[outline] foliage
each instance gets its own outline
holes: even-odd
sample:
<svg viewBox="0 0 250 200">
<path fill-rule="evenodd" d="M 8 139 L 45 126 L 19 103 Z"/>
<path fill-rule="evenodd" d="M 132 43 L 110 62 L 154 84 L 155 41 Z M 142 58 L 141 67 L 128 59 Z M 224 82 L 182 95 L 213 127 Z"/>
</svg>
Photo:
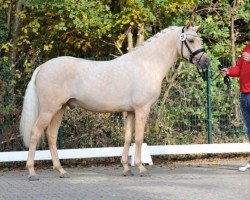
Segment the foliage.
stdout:
<svg viewBox="0 0 250 200">
<path fill-rule="evenodd" d="M 217 77 L 219 65 L 230 66 L 231 48 L 231 18 L 233 14 L 236 18 L 235 22 L 236 42 L 236 54 L 240 54 L 245 43 L 249 38 L 249 31 L 250 17 L 249 13 L 250 5 L 248 0 L 237 0 L 237 8 L 232 11 L 232 1 L 221 0 L 217 1 L 203 0 L 104 0 L 97 1 L 91 0 L 27 0 L 22 2 L 21 10 L 17 13 L 18 4 L 21 0 L 12 1 L 8 0 L 0 0 L 0 69 L 1 91 L 4 97 L 1 101 L 0 108 L 0 139 L 11 137 L 18 139 L 18 122 L 21 110 L 22 96 L 33 71 L 38 65 L 54 57 L 66 55 L 96 59 L 102 57 L 118 56 L 127 51 L 127 37 L 126 32 L 131 29 L 135 40 L 139 28 L 144 24 L 145 30 L 144 34 L 147 39 L 159 31 L 171 25 L 182 25 L 186 23 L 201 24 L 202 28 L 200 35 L 206 49 L 212 60 L 212 82 L 213 116 L 214 123 L 224 141 L 228 137 L 222 137 L 223 133 L 233 130 L 239 135 L 239 116 L 237 112 L 238 107 L 238 85 L 237 80 L 232 80 L 232 88 L 231 97 L 227 99 L 227 89 L 223 83 L 223 77 Z M 196 141 L 205 142 L 206 138 L 206 127 L 205 122 L 206 112 L 205 105 L 206 99 L 205 90 L 206 84 L 198 75 L 194 67 L 188 65 L 180 71 L 171 92 L 170 97 L 166 105 L 162 107 L 161 98 L 152 110 L 147 129 L 147 143 L 191 143 Z M 87 113 L 79 111 L 71 111 L 66 114 L 64 121 L 65 138 L 79 138 L 78 143 L 85 141 L 92 141 L 92 144 L 85 142 L 77 146 L 106 146 L 122 144 L 123 120 L 119 114 L 103 115 Z M 103 144 L 95 144 L 95 138 L 102 138 Z M 165 80 L 163 84 L 163 92 L 170 84 Z M 225 125 L 222 118 L 233 122 Z M 93 135 L 81 135 L 84 131 Z M 109 139 L 110 132 L 114 140 Z M 190 85 L 182 84 L 189 81 Z M 174 73 L 174 69 L 170 74 Z"/>
</svg>

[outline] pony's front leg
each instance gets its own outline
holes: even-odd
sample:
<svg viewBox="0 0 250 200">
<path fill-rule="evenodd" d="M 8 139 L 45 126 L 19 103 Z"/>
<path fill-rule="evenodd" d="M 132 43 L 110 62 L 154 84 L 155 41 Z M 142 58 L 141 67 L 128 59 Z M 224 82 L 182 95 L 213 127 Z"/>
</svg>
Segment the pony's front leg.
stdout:
<svg viewBox="0 0 250 200">
<path fill-rule="evenodd" d="M 133 176 L 134 174 L 132 172 L 128 163 L 128 155 L 131 142 L 132 134 L 134 133 L 135 129 L 135 124 L 134 119 L 135 121 L 135 116 L 133 112 L 129 112 L 127 116 L 125 127 L 125 139 L 123 152 L 121 162 L 124 168 L 123 173 L 124 176 Z"/>
<path fill-rule="evenodd" d="M 149 175 L 146 168 L 142 165 L 141 157 L 141 153 L 142 145 L 144 138 L 144 131 L 146 122 L 149 112 L 150 108 L 146 108 L 138 110 L 135 113 L 135 141 L 136 145 L 135 158 L 135 163 L 138 167 L 140 171 L 140 176 L 147 176 Z"/>
</svg>

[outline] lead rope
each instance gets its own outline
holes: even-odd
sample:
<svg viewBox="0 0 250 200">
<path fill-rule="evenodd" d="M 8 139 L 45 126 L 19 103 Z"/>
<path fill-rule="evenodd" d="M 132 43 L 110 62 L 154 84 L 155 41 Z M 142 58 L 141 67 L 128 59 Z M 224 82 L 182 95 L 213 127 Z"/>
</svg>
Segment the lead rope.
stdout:
<svg viewBox="0 0 250 200">
<path fill-rule="evenodd" d="M 231 80 L 229 76 L 227 74 L 224 78 L 224 82 L 223 80 L 224 83 L 227 87 L 227 92 L 230 97 L 231 93 Z M 219 70 L 220 72 L 223 67 L 220 65 L 218 66 Z M 218 76 L 214 79 L 215 80 Z"/>
<path fill-rule="evenodd" d="M 199 75 L 202 77 L 203 81 L 206 81 L 207 75 L 207 69 L 204 70 L 203 68 L 201 72 L 199 68 L 200 67 L 196 67 Z"/>
</svg>

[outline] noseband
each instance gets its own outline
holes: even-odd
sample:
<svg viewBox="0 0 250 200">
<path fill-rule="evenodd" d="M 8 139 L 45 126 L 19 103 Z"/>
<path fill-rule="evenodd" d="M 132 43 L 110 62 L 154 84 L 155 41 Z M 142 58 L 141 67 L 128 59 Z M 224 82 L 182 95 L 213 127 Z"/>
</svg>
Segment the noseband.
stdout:
<svg viewBox="0 0 250 200">
<path fill-rule="evenodd" d="M 205 49 L 203 48 L 197 50 L 193 52 L 192 51 L 188 44 L 186 40 L 186 32 L 185 34 L 184 29 L 185 27 L 182 28 L 182 33 L 180 35 L 180 41 L 182 42 L 181 45 L 181 53 L 182 57 L 184 57 L 183 54 L 183 46 L 185 45 L 188 50 L 190 55 L 189 56 L 189 62 L 193 64 L 194 64 L 193 61 L 193 60 L 197 54 L 201 53 L 202 52 L 203 52 L 199 59 L 198 60 L 197 64 L 198 63 L 199 63 L 202 57 L 205 52 Z"/>
</svg>

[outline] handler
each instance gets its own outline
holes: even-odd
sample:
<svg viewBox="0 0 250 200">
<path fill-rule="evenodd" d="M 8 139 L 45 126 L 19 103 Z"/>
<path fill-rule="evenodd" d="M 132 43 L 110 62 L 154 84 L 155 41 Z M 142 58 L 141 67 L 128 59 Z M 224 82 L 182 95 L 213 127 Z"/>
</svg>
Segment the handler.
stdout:
<svg viewBox="0 0 250 200">
<path fill-rule="evenodd" d="M 221 71 L 222 76 L 226 76 L 227 75 L 233 77 L 239 77 L 240 89 L 241 94 L 240 101 L 241 112 L 242 112 L 244 124 L 246 126 L 246 130 L 248 137 L 249 143 L 250 141 L 250 43 L 248 43 L 244 49 L 241 57 L 238 59 L 235 67 L 227 68 L 223 68 Z M 249 168 L 250 168 L 250 160 L 249 162 L 246 166 L 242 167 L 239 168 L 240 171 L 244 171 Z"/>
</svg>

